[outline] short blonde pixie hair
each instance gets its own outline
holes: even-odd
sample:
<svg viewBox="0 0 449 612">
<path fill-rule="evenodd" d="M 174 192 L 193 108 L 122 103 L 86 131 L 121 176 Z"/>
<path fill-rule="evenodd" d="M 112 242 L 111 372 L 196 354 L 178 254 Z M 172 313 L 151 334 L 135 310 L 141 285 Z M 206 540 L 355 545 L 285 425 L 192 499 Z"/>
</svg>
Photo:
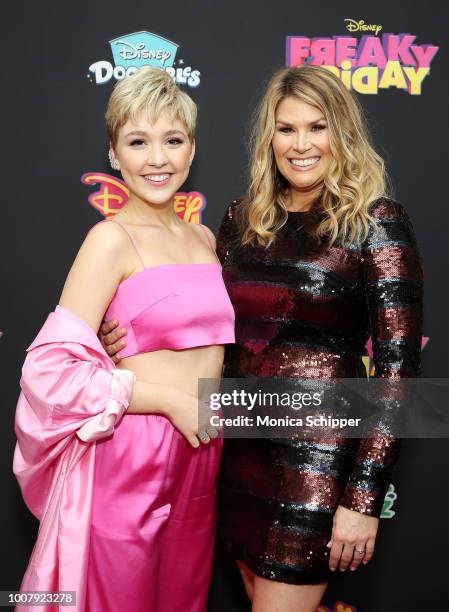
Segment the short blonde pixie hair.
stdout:
<svg viewBox="0 0 449 612">
<path fill-rule="evenodd" d="M 137 116 L 141 111 L 146 111 L 150 123 L 155 123 L 162 113 L 166 112 L 172 121 L 178 119 L 185 125 L 189 139 L 193 140 L 196 126 L 197 112 L 197 107 L 194 101 L 178 87 L 171 76 L 164 69 L 148 66 L 141 68 L 135 73 L 116 83 L 110 96 L 105 116 L 108 135 L 113 148 L 117 145 L 119 129 L 129 120 L 135 121 Z"/>
</svg>

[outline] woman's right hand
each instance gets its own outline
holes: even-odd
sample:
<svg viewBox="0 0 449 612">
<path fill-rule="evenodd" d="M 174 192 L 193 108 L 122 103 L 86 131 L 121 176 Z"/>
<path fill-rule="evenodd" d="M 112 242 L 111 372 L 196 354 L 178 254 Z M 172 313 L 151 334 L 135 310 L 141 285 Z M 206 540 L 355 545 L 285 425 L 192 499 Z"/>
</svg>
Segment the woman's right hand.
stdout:
<svg viewBox="0 0 449 612">
<path fill-rule="evenodd" d="M 175 396 L 168 401 L 168 408 L 163 409 L 163 413 L 195 449 L 203 442 L 207 444 L 210 440 L 218 437 L 218 429 L 210 425 L 209 419 L 211 414 L 209 405 L 195 397 L 180 391 L 170 389 L 170 397 L 172 390 Z M 120 358 L 119 351 L 126 346 L 126 341 L 123 337 L 127 334 L 126 328 L 120 328 L 118 320 L 109 320 L 102 323 L 99 333 L 99 338 L 103 347 L 115 364 L 119 364 Z"/>
<path fill-rule="evenodd" d="M 198 448 L 201 442 L 207 444 L 210 440 L 218 437 L 218 430 L 211 425 L 209 420 L 211 415 L 210 407 L 202 400 L 183 392 L 175 392 L 174 401 L 170 402 L 170 406 L 166 409 L 165 414 L 170 420 L 175 428 L 179 431 L 194 448 Z"/>
<path fill-rule="evenodd" d="M 126 347 L 126 340 L 123 338 L 127 332 L 126 328 L 119 327 L 119 322 L 116 320 L 109 320 L 102 323 L 100 327 L 99 336 L 100 341 L 105 351 L 111 358 L 115 364 L 118 364 L 121 358 L 119 352 L 122 349 Z"/>
</svg>

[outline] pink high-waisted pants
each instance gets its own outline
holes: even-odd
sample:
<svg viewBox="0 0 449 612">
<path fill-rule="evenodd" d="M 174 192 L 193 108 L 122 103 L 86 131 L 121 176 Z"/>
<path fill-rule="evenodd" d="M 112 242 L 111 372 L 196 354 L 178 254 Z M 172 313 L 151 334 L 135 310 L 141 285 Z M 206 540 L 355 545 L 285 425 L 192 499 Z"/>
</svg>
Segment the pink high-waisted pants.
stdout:
<svg viewBox="0 0 449 612">
<path fill-rule="evenodd" d="M 112 436 L 97 443 L 87 590 L 86 612 L 205 612 L 214 549 L 216 506 L 216 479 L 222 447 L 222 439 L 213 440 L 194 449 L 164 416 L 125 414 Z"/>
</svg>

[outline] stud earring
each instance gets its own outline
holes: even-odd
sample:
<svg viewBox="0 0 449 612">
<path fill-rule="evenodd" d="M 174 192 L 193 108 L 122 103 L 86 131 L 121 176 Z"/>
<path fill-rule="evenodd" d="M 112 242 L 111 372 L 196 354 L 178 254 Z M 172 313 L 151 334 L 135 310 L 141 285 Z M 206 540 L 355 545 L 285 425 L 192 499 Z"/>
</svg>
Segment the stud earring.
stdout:
<svg viewBox="0 0 449 612">
<path fill-rule="evenodd" d="M 120 169 L 120 165 L 118 161 L 113 157 L 111 148 L 109 150 L 108 155 L 110 164 L 113 170 L 118 170 Z"/>
</svg>

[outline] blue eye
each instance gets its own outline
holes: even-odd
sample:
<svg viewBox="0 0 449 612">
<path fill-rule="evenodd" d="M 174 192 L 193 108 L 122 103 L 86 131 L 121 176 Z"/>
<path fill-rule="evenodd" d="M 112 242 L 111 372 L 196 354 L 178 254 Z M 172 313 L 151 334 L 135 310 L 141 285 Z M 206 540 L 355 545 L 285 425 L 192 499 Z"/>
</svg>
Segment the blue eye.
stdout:
<svg viewBox="0 0 449 612">
<path fill-rule="evenodd" d="M 178 138 L 173 138 L 168 141 L 168 143 L 171 145 L 178 145 L 183 143 L 184 141 L 182 139 Z"/>
<path fill-rule="evenodd" d="M 313 127 L 320 131 L 321 130 L 325 129 L 327 127 L 324 125 L 317 125 L 313 126 Z"/>
</svg>

